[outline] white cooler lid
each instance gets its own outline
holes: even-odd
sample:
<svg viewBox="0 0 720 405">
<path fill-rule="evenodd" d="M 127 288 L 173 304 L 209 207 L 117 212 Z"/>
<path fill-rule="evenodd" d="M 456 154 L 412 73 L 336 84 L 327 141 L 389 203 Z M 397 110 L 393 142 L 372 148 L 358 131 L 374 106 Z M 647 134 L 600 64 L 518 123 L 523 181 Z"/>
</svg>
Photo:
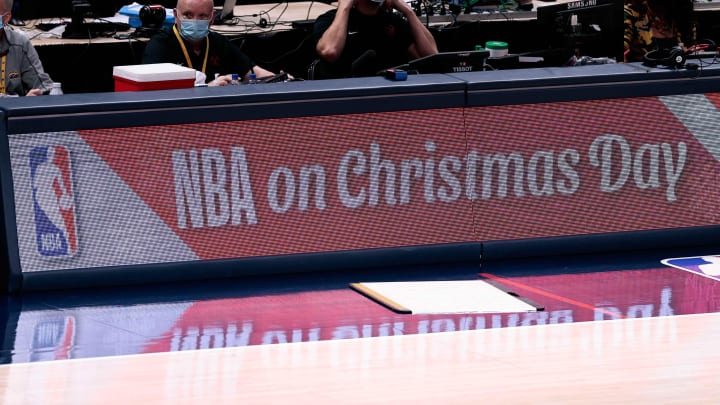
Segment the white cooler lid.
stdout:
<svg viewBox="0 0 720 405">
<path fill-rule="evenodd" d="M 196 73 L 194 69 L 170 63 L 160 63 L 156 64 L 144 64 L 136 65 L 114 66 L 113 71 L 113 76 L 123 78 L 137 82 L 152 82 L 191 79 L 194 80 Z"/>
</svg>

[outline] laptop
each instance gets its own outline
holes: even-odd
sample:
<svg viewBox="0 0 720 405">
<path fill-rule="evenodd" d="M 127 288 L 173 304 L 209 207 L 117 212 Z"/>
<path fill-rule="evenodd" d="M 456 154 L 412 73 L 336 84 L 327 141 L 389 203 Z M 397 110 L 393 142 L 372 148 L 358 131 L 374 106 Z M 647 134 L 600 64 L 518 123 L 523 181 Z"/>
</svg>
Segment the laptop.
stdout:
<svg viewBox="0 0 720 405">
<path fill-rule="evenodd" d="M 413 73 L 455 73 L 464 72 L 481 71 L 485 68 L 486 61 L 489 56 L 489 51 L 485 50 L 472 50 L 474 51 L 441 52 L 413 60 L 404 65 L 399 66 L 395 68 L 406 70 Z"/>
<path fill-rule="evenodd" d="M 225 0 L 222 9 L 218 18 L 218 22 L 224 22 L 233 18 L 234 16 L 234 10 L 237 0 Z"/>
</svg>

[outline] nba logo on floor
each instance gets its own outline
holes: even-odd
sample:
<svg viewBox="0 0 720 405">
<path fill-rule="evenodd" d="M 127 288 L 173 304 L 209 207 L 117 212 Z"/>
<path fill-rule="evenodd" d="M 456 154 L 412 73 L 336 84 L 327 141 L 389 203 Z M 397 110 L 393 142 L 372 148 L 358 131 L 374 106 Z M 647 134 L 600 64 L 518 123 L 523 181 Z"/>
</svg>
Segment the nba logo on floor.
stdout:
<svg viewBox="0 0 720 405">
<path fill-rule="evenodd" d="M 31 150 L 29 156 L 32 186 L 32 191 L 37 249 L 41 256 L 57 258 L 64 257 L 71 257 L 77 252 L 78 246 L 74 194 L 69 151 L 63 146 L 49 146 L 47 147 L 36 147 Z"/>
</svg>

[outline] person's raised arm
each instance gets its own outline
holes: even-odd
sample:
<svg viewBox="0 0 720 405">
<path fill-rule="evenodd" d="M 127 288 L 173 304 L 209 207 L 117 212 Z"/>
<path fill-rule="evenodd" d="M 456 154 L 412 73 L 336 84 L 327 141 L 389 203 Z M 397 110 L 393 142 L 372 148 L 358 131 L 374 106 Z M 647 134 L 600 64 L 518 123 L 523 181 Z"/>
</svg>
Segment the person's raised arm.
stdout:
<svg viewBox="0 0 720 405">
<path fill-rule="evenodd" d="M 252 68 L 246 73 L 245 78 L 246 82 L 248 80 L 251 73 L 255 73 L 257 79 L 258 78 L 262 78 L 272 76 L 276 75 L 275 74 L 274 72 L 270 71 L 259 66 L 256 65 Z"/>
<path fill-rule="evenodd" d="M 410 26 L 414 42 L 409 47 L 408 52 L 412 58 L 417 58 L 433 54 L 438 53 L 436 42 L 432 34 L 417 16 L 412 8 L 403 0 L 385 0 L 384 6 L 389 9 L 394 9 L 401 13 L 407 20 Z"/>
<path fill-rule="evenodd" d="M 347 35 L 349 14 L 356 0 L 339 0 L 336 14 L 333 21 L 326 31 L 322 35 L 318 41 L 316 48 L 318 55 L 324 60 L 328 62 L 334 62 L 338 60 L 342 54 L 346 43 Z"/>
</svg>

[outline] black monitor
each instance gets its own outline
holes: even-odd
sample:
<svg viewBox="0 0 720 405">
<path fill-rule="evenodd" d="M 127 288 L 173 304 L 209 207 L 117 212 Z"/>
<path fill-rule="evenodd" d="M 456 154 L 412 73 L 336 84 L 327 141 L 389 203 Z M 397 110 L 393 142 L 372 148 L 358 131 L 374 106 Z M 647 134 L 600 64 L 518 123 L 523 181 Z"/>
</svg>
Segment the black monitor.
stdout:
<svg viewBox="0 0 720 405">
<path fill-rule="evenodd" d="M 68 18 L 73 17 L 75 5 L 81 3 L 85 3 L 84 10 L 88 17 L 95 18 L 102 18 L 114 16 L 122 6 L 133 2 L 133 0 L 14 0 L 13 9 L 13 17 L 22 20 L 44 19 L 51 18 Z"/>
<path fill-rule="evenodd" d="M 71 13 L 71 21 L 67 24 L 63 33 L 63 38 L 70 38 L 83 39 L 96 37 L 106 33 L 112 33 L 116 31 L 125 31 L 129 29 L 129 25 L 125 24 L 102 22 L 97 23 L 93 22 L 88 23 L 86 19 L 100 19 L 108 17 L 113 17 L 122 6 L 127 3 L 125 0 L 62 0 L 65 1 L 70 1 Z"/>
<path fill-rule="evenodd" d="M 489 51 L 485 50 L 472 50 L 474 51 L 441 52 L 413 60 L 407 64 L 397 67 L 413 73 L 417 72 L 422 74 L 437 73 L 456 73 L 463 72 L 480 71 L 484 69 L 485 63 L 489 55 Z"/>
<path fill-rule="evenodd" d="M 565 3 L 551 5 L 537 8 L 537 19 L 541 34 L 545 36 L 548 49 L 562 49 L 566 51 L 568 59 L 573 56 L 607 57 L 614 58 L 619 62 L 623 61 L 624 9 L 624 0 L 579 0 Z"/>
<path fill-rule="evenodd" d="M 14 0 L 12 12 L 13 18 L 22 21 L 55 18 L 71 17 L 71 2 L 63 0 Z"/>
<path fill-rule="evenodd" d="M 102 26 L 87 24 L 85 19 L 100 19 L 114 16 L 123 5 L 130 4 L 133 0 L 15 0 L 13 6 L 13 18 L 20 21 L 54 19 L 60 20 L 69 18 L 72 20 L 66 26 L 63 37 L 70 38 L 86 38 L 98 35 L 98 31 L 102 31 Z M 106 27 L 107 31 L 120 30 L 129 28 L 113 22 Z"/>
</svg>

